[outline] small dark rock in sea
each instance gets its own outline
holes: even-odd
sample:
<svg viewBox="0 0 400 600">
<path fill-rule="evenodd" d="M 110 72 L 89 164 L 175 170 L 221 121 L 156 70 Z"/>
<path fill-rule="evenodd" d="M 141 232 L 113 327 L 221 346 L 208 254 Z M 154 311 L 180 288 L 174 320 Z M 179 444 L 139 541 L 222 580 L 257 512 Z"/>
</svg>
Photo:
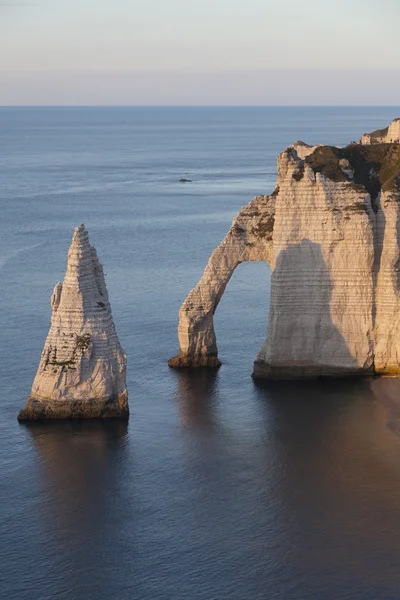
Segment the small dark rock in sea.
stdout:
<svg viewBox="0 0 400 600">
<path fill-rule="evenodd" d="M 191 182 L 193 181 L 188 179 L 182 178 L 178 181 L 183 182 Z"/>
</svg>

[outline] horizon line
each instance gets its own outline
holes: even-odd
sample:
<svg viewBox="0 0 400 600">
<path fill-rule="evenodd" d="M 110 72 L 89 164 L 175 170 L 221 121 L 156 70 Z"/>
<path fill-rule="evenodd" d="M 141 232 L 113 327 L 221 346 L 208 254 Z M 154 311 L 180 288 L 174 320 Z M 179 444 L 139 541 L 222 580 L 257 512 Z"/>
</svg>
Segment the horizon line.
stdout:
<svg viewBox="0 0 400 600">
<path fill-rule="evenodd" d="M 248 105 L 244 104 L 232 104 L 228 105 L 222 104 L 206 104 L 202 105 L 180 104 L 173 105 L 163 104 L 149 104 L 145 105 L 125 104 L 60 104 L 0 104 L 0 109 L 7 108 L 98 108 L 109 108 L 116 109 L 120 108 L 155 109 L 159 108 L 170 109 L 175 109 L 222 108 L 228 109 L 241 108 L 279 108 L 283 109 L 298 108 L 400 108 L 400 103 L 398 104 L 292 104 L 273 104 L 269 105 L 259 104 Z"/>
</svg>

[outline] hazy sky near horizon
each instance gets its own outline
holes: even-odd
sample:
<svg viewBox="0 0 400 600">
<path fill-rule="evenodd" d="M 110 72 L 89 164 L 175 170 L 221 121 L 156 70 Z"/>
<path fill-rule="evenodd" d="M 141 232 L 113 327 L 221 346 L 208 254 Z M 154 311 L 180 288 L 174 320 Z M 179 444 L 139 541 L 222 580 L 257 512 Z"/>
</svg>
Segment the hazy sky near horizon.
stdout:
<svg viewBox="0 0 400 600">
<path fill-rule="evenodd" d="M 90 73 L 93 97 L 99 100 L 109 98 L 109 85 L 112 80 L 116 86 L 123 78 L 120 72 L 126 72 L 132 87 L 122 86 L 119 101 L 117 88 L 113 103 L 135 103 L 135 80 L 134 73 L 138 72 L 142 86 L 151 81 L 148 91 L 140 89 L 140 103 L 162 104 L 168 100 L 163 91 L 168 73 L 174 71 L 175 85 L 182 85 L 182 102 L 187 96 L 185 74 L 200 73 L 203 85 L 197 104 L 218 102 L 212 87 L 216 75 L 230 78 L 234 72 L 250 74 L 273 71 L 285 80 L 285 72 L 332 70 L 345 75 L 351 71 L 387 71 L 388 85 L 395 71 L 400 71 L 400 38 L 397 33 L 400 22 L 400 0 L 284 0 L 92 0 L 0 0 L 0 103 L 50 103 L 56 80 L 76 87 L 76 103 L 82 103 L 82 72 Z M 383 88 L 381 103 L 400 104 L 400 98 L 391 99 Z M 310 104 L 320 78 L 316 76 L 309 92 Z M 256 104 L 270 103 L 263 96 L 253 99 Z M 369 92 L 366 88 L 364 103 L 368 104 Z M 240 95 L 230 103 L 242 103 Z M 179 104 L 179 88 L 174 95 Z M 86 95 L 87 102 L 94 102 Z"/>
</svg>

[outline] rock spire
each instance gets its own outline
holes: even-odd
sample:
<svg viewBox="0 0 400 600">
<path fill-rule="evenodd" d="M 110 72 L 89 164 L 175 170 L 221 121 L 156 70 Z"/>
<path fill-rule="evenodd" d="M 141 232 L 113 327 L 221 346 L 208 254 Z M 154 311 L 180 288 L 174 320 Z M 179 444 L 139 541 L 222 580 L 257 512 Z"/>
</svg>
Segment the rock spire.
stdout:
<svg viewBox="0 0 400 600">
<path fill-rule="evenodd" d="M 38 370 L 25 408 L 19 414 L 18 420 L 123 417 L 128 418 L 128 396 L 126 386 L 126 357 L 118 340 L 112 317 L 102 266 L 99 262 L 95 248 L 90 245 L 87 231 L 83 224 L 75 229 L 68 255 L 68 263 L 64 281 L 55 286 L 51 299 L 52 314 L 51 325 L 43 350 Z"/>
<path fill-rule="evenodd" d="M 261 378 L 276 378 L 387 374 L 400 374 L 400 143 L 400 120 L 395 120 L 387 129 L 364 135 L 360 143 L 344 147 L 310 146 L 298 141 L 279 155 L 277 187 L 272 195 L 257 197 L 239 212 L 225 238 L 212 255 L 200 281 L 190 293 L 180 309 L 178 333 L 180 353 L 168 362 L 172 367 L 219 366 L 213 322 L 214 313 L 236 265 L 249 260 L 266 260 L 272 271 L 270 307 L 267 338 L 255 361 L 253 376 Z"/>
</svg>

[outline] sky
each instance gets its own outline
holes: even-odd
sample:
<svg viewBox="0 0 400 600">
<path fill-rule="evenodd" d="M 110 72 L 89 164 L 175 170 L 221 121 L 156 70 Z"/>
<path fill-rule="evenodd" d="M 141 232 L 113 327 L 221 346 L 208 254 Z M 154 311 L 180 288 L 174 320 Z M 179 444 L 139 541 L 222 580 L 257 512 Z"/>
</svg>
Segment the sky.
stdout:
<svg viewBox="0 0 400 600">
<path fill-rule="evenodd" d="M 0 105 L 62 104 L 137 105 L 228 105 L 375 104 L 400 105 L 400 0 L 60 0 L 0 0 Z"/>
</svg>

